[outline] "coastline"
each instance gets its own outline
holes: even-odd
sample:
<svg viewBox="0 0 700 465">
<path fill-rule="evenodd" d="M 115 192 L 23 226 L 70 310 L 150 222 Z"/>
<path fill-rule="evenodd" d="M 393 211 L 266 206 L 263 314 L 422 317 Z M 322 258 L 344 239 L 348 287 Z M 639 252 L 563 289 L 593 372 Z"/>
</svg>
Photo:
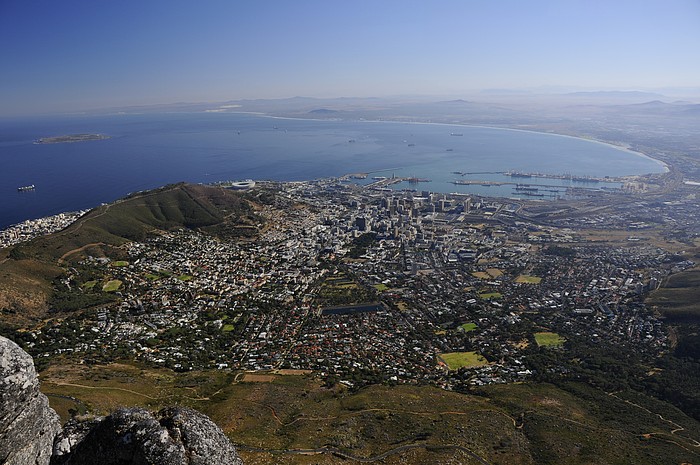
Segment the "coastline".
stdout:
<svg viewBox="0 0 700 465">
<path fill-rule="evenodd" d="M 36 195 L 24 198 L 14 197 L 16 193 L 14 189 L 7 189 L 10 203 L 6 215 L 2 215 L 7 222 L 2 226 L 7 227 L 30 218 L 40 218 L 61 212 L 93 207 L 103 201 L 109 201 L 120 198 L 127 193 L 135 190 L 148 189 L 167 183 L 180 181 L 195 182 L 211 182 L 208 180 L 229 179 L 245 179 L 286 181 L 303 180 L 308 181 L 332 177 L 338 177 L 351 172 L 384 173 L 405 170 L 397 175 L 409 177 L 420 173 L 421 167 L 415 168 L 411 163 L 396 155 L 402 153 L 401 142 L 394 151 L 386 152 L 389 161 L 381 168 L 377 167 L 373 169 L 368 166 L 356 170 L 352 160 L 352 156 L 357 156 L 352 148 L 344 149 L 335 158 L 347 153 L 349 169 L 342 169 L 342 173 L 334 174 L 326 174 L 330 169 L 311 171 L 307 170 L 303 164 L 298 167 L 295 179 L 275 174 L 271 175 L 270 170 L 261 171 L 258 166 L 216 171 L 212 178 L 206 178 L 211 175 L 205 170 L 202 175 L 181 172 L 176 173 L 175 177 L 161 180 L 157 183 L 153 184 L 150 179 L 140 179 L 136 183 L 130 176 L 126 178 L 130 182 L 124 182 L 125 187 L 122 192 L 118 187 L 118 183 L 124 180 L 118 177 L 105 184 L 107 187 L 101 190 L 93 197 L 92 192 L 96 192 L 92 186 L 84 192 L 80 198 L 71 198 L 71 202 L 52 202 L 64 195 L 63 185 L 54 185 L 55 179 L 48 178 L 46 185 L 49 189 L 44 189 Z M 451 132 L 459 132 L 463 128 L 466 136 L 470 128 L 492 131 L 492 137 L 503 137 L 504 133 L 500 136 L 498 132 L 503 130 L 534 134 L 540 136 L 554 136 L 565 137 L 571 140 L 581 139 L 576 153 L 586 153 L 586 142 L 593 142 L 607 147 L 622 155 L 612 156 L 623 161 L 618 165 L 624 167 L 624 159 L 631 160 L 629 154 L 649 160 L 642 163 L 632 160 L 632 166 L 638 165 L 642 168 L 635 171 L 624 173 L 625 170 L 616 169 L 611 171 L 607 169 L 604 157 L 598 160 L 598 168 L 602 168 L 602 172 L 597 174 L 593 173 L 578 172 L 576 168 L 562 168 L 563 163 L 558 164 L 558 170 L 547 171 L 548 166 L 540 167 L 533 170 L 549 174 L 570 173 L 576 175 L 588 175 L 602 177 L 607 173 L 612 177 L 643 176 L 647 173 L 661 174 L 669 171 L 668 166 L 664 162 L 644 153 L 635 151 L 625 146 L 623 142 L 618 144 L 572 135 L 538 131 L 530 129 L 514 128 L 480 125 L 460 124 L 439 122 L 409 121 L 350 119 L 326 119 L 283 116 L 251 112 L 230 111 L 229 118 L 238 114 L 242 121 L 246 121 L 245 116 L 249 116 L 253 120 L 258 117 L 260 119 L 250 127 L 260 129 L 271 128 L 274 124 L 265 123 L 264 117 L 268 121 L 282 120 L 297 121 L 301 123 L 298 127 L 303 131 L 305 127 L 304 122 L 318 122 L 322 132 L 344 136 L 343 127 L 347 126 L 351 128 L 353 133 L 363 134 L 363 130 L 368 134 L 407 134 L 415 131 L 409 125 L 420 125 L 445 128 L 444 134 Z M 85 147 L 80 146 L 51 149 L 47 147 L 36 151 L 37 156 L 56 166 L 60 166 L 64 163 L 61 158 L 52 157 L 54 150 L 70 150 L 71 155 L 74 151 L 82 156 L 88 156 L 87 152 L 92 152 L 98 147 L 89 145 Z M 432 180 L 434 184 L 425 187 L 425 189 L 437 192 L 449 193 L 455 191 L 448 174 L 438 175 L 423 176 Z M 86 132 L 92 130 L 93 134 L 110 133 L 115 134 L 117 143 L 128 138 L 120 135 L 119 127 L 106 126 L 102 124 L 88 125 L 91 120 L 87 120 L 85 124 Z M 488 191 L 475 184 L 472 188 L 462 188 L 482 197 L 497 197 L 506 196 L 504 192 L 498 193 L 494 192 L 493 185 L 489 185 Z M 115 152 L 111 155 L 116 159 L 116 155 L 121 149 L 121 145 L 115 144 L 100 145 L 98 152 Z M 30 173 L 22 178 L 27 185 L 34 183 L 44 185 L 40 181 L 41 173 L 36 177 Z M 511 166 L 509 162 L 502 164 L 498 171 L 525 171 L 528 169 Z M 373 148 L 363 156 L 367 159 L 380 156 L 385 152 L 377 152 Z M 216 126 L 217 130 L 228 131 L 236 121 L 230 119 L 228 124 Z M 377 127 L 372 123 L 390 123 L 396 125 L 396 131 L 392 128 L 386 129 Z M 448 170 L 460 169 L 464 171 L 471 171 L 462 166 L 461 158 L 454 162 L 455 167 Z M 203 114 L 199 112 L 188 112 L 187 114 L 179 113 L 186 121 L 189 114 L 194 118 Z M 443 129 L 431 130 L 421 130 L 415 129 L 416 134 L 424 132 L 431 132 L 437 134 L 443 134 Z M 235 151 L 231 148 L 228 155 L 230 164 L 236 158 Z M 543 138 L 532 140 L 543 145 L 547 145 L 547 139 Z M 29 147 L 33 144 L 31 139 L 26 139 L 20 144 Z M 48 134 L 53 126 L 46 125 L 43 132 Z M 94 205 L 85 201 L 92 197 L 100 200 L 95 200 Z M 186 163 L 196 163 L 189 158 L 182 158 Z M 21 176 L 5 176 L 11 181 Z M 462 138 L 448 138 L 447 144 L 454 143 L 451 139 L 460 139 Z M 212 117 L 216 121 L 222 121 L 226 118 Z M 559 156 L 559 160 L 566 160 L 566 157 Z M 78 157 L 71 157 L 71 161 L 76 161 Z M 464 163 L 472 163 L 466 157 Z M 554 144 L 566 145 L 562 141 Z M 284 130 L 284 124 L 278 125 Z M 130 140 L 132 144 L 139 140 Z M 479 155 L 478 150 L 472 155 Z M 429 169 L 432 165 L 425 164 Z M 324 150 L 334 150 L 328 147 Z M 330 155 L 336 152 L 326 152 Z M 244 169 L 254 169 L 248 172 Z M 650 168 L 649 163 L 655 164 Z M 364 127 L 361 123 L 368 123 Z M 23 202 L 20 209 L 19 202 Z M 155 119 L 160 118 L 154 114 Z M 69 134 L 70 129 L 64 133 Z M 566 153 L 566 148 L 564 151 L 559 153 Z M 295 160 L 289 159 L 290 163 Z M 91 154 L 89 159 L 93 159 Z M 287 146 L 284 150 L 288 150 Z"/>
<path fill-rule="evenodd" d="M 644 173 L 647 174 L 659 174 L 671 172 L 667 163 L 661 160 L 643 152 L 633 150 L 627 146 L 589 137 L 530 129 L 526 129 L 503 126 L 491 126 L 475 124 L 466 124 L 420 121 L 402 121 L 386 119 L 379 120 L 371 119 L 316 118 L 310 118 L 286 116 L 282 116 L 259 112 L 230 111 L 228 112 L 217 112 L 214 114 L 237 114 L 252 115 L 266 118 L 282 120 L 303 121 L 332 122 L 373 123 L 382 123 L 403 124 L 426 125 L 443 126 L 457 128 L 475 128 L 511 131 L 554 136 L 574 139 L 599 144 L 613 148 L 620 151 L 651 160 L 663 168 L 662 173 Z"/>
</svg>

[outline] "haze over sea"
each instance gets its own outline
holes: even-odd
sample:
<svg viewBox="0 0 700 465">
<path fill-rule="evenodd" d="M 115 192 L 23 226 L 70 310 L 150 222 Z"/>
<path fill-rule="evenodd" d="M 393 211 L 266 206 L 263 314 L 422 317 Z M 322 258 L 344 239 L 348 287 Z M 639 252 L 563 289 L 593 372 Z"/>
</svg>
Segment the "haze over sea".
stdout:
<svg viewBox="0 0 700 465">
<path fill-rule="evenodd" d="M 351 173 L 374 173 L 385 176 L 415 176 L 432 180 L 412 187 L 435 192 L 469 192 L 486 195 L 512 196 L 512 187 L 457 186 L 449 182 L 457 179 L 512 180 L 497 174 L 461 177 L 452 172 L 501 172 L 510 170 L 556 174 L 568 173 L 578 176 L 616 176 L 662 172 L 665 168 L 659 161 L 607 145 L 570 137 L 492 128 L 410 123 L 284 119 L 237 113 L 172 113 L 36 118 L 21 120 L 0 120 L 0 158 L 4 166 L 0 174 L 0 228 L 29 219 L 96 206 L 103 202 L 111 202 L 129 193 L 181 181 L 200 183 L 243 179 L 293 181 L 339 176 Z M 79 133 L 98 133 L 110 136 L 107 140 L 53 144 L 35 144 L 38 138 Z M 537 179 L 538 184 L 572 185 L 564 181 Z M 36 185 L 33 191 L 17 192 L 18 186 Z"/>
</svg>

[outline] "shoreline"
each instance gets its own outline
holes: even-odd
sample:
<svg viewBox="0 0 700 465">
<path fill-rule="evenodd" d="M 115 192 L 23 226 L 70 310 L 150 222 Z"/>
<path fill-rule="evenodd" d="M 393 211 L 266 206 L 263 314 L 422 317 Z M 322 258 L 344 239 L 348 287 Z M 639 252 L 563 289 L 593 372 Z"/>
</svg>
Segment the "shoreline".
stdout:
<svg viewBox="0 0 700 465">
<path fill-rule="evenodd" d="M 669 164 L 663 161 L 643 152 L 633 150 L 627 146 L 617 144 L 607 141 L 581 136 L 530 129 L 472 124 L 446 123 L 439 122 L 417 121 L 381 120 L 365 119 L 354 119 L 332 118 L 323 119 L 319 118 L 310 118 L 274 115 L 260 112 L 231 111 L 229 112 L 217 112 L 214 114 L 238 114 L 251 115 L 273 119 L 299 121 L 334 122 L 371 123 L 381 123 L 404 124 L 445 126 L 457 128 L 474 128 L 511 131 L 521 132 L 574 139 L 603 145 L 624 152 L 650 160 L 661 166 L 664 170 L 660 173 L 646 173 L 630 176 L 639 176 L 651 174 L 664 174 L 670 172 Z M 193 113 L 198 114 L 201 112 L 194 112 Z"/>
<path fill-rule="evenodd" d="M 538 131 L 530 129 L 514 128 L 480 125 L 417 121 L 371 120 L 359 119 L 331 119 L 305 118 L 285 116 L 279 116 L 255 112 L 230 111 L 230 112 L 216 114 L 247 115 L 253 117 L 268 118 L 272 120 L 311 121 L 327 124 L 334 127 L 340 127 L 345 124 L 358 123 L 390 123 L 396 125 L 402 124 L 405 131 L 410 131 L 410 127 L 405 125 L 428 125 L 454 129 L 465 128 L 485 129 L 495 131 L 505 130 L 547 136 L 565 137 L 571 139 L 579 139 L 584 142 L 596 143 L 627 154 L 645 158 L 654 164 L 658 171 L 640 170 L 638 174 L 618 175 L 614 177 L 636 176 L 641 177 L 647 175 L 658 176 L 669 172 L 669 165 L 662 161 L 648 154 L 631 149 L 622 142 L 617 144 L 579 136 Z M 32 214 L 28 217 L 17 215 L 12 218 L 7 218 L 9 222 L 0 229 L 4 229 L 33 217 L 44 218 L 43 214 L 37 211 L 38 214 Z M 383 173 L 408 168 L 398 160 L 394 160 L 395 166 L 367 171 L 369 173 Z M 331 177 L 339 177 L 349 173 L 344 172 L 336 175 L 315 177 L 306 175 L 300 180 L 309 181 Z M 435 186 L 435 188 L 428 187 L 427 189 L 448 193 L 453 192 L 453 187 Z M 264 176 L 251 176 L 250 174 L 240 173 L 240 179 L 248 178 L 259 179 L 267 178 Z M 189 182 L 208 182 L 208 181 L 185 176 L 180 179 Z M 477 190 L 473 194 L 488 197 L 494 197 L 494 193 L 488 193 Z M 60 213 L 66 210 L 49 210 L 40 209 L 51 215 Z M 504 171 L 513 170 L 513 166 L 504 166 Z M 119 194 L 115 194 L 115 199 L 122 197 L 126 192 Z M 204 115 L 200 112 L 188 112 L 192 115 Z M 287 179 L 282 179 L 281 182 L 291 182 Z M 70 206 L 67 210 L 75 210 Z M 28 139 L 25 144 L 31 144 Z M 228 173 L 230 178 L 233 173 Z M 583 173 L 571 173 L 577 175 Z M 96 201 L 94 206 L 100 203 Z M 93 135 L 99 134 L 96 131 Z M 148 189 L 148 185 L 143 187 Z M 335 125 L 331 123 L 340 123 Z M 127 190 L 135 190 L 131 188 Z"/>
</svg>

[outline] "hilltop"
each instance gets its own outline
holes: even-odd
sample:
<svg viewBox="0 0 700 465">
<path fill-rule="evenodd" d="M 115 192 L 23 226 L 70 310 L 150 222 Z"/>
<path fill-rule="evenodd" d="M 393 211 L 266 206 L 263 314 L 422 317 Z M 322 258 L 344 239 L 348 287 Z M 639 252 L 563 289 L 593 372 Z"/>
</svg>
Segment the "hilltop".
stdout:
<svg viewBox="0 0 700 465">
<path fill-rule="evenodd" d="M 3 323 L 8 324 L 25 322 L 43 317 L 50 308 L 50 302 L 54 294 L 52 283 L 66 274 L 66 267 L 73 265 L 89 254 L 93 256 L 119 256 L 119 246 L 131 241 L 142 240 L 151 234 L 180 228 L 197 229 L 217 235 L 250 237 L 255 235 L 261 220 L 255 214 L 250 202 L 241 193 L 217 187 L 179 183 L 154 190 L 136 193 L 118 201 L 95 208 L 63 231 L 18 245 L 0 252 L 0 308 L 4 308 Z"/>
</svg>

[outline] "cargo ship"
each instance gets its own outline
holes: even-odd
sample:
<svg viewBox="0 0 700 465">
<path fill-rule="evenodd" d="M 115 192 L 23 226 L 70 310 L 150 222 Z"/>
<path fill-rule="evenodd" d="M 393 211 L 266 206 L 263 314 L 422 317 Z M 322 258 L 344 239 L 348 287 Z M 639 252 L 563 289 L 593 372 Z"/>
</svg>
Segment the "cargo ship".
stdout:
<svg viewBox="0 0 700 465">
<path fill-rule="evenodd" d="M 522 178 L 529 178 L 533 177 L 533 175 L 529 173 L 525 173 L 516 171 L 510 171 L 504 173 L 506 176 Z"/>
</svg>

